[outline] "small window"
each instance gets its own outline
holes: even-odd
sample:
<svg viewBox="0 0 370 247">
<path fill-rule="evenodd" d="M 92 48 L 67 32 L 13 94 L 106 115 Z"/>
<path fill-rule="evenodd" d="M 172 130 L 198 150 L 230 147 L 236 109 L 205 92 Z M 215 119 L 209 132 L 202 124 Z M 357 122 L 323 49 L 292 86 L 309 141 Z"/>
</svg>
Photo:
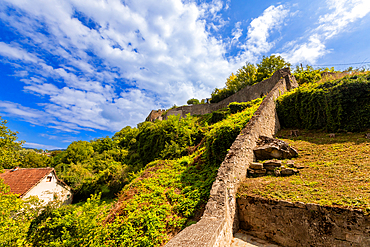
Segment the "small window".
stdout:
<svg viewBox="0 0 370 247">
<path fill-rule="evenodd" d="M 46 181 L 47 182 L 51 182 L 52 178 L 52 176 L 47 176 Z"/>
</svg>

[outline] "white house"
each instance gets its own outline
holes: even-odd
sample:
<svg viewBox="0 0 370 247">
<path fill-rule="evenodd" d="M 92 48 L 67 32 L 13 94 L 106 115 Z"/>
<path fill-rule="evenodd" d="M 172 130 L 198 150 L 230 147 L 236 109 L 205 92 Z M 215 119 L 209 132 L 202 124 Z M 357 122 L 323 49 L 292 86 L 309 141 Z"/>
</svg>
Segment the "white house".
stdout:
<svg viewBox="0 0 370 247">
<path fill-rule="evenodd" d="M 26 198 L 32 196 L 36 196 L 45 203 L 53 200 L 57 198 L 65 204 L 71 204 L 73 195 L 70 187 L 57 177 L 54 168 L 17 168 L 9 170 L 5 170 L 5 172 L 0 174 L 0 178 L 4 179 L 4 183 L 10 185 L 10 192 L 15 194 L 19 194 L 20 198 Z"/>
</svg>

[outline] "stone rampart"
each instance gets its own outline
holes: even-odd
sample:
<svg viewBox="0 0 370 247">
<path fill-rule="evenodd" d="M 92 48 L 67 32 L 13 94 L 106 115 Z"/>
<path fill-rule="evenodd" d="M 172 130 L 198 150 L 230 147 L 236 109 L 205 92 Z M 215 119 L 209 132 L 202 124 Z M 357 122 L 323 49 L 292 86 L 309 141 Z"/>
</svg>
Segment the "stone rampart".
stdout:
<svg viewBox="0 0 370 247">
<path fill-rule="evenodd" d="M 330 206 L 322 206 L 315 204 L 306 204 L 298 202 L 294 203 L 274 200 L 256 197 L 246 196 L 237 199 L 239 215 L 240 228 L 248 231 L 250 234 L 263 239 L 273 241 L 285 247 L 308 246 L 351 246 L 366 247 L 370 246 L 370 216 L 365 214 L 359 210 L 353 210 Z"/>
<path fill-rule="evenodd" d="M 210 198 L 206 206 L 205 212 L 199 222 L 186 228 L 167 243 L 166 247 L 198 247 L 202 246 L 207 247 L 229 246 L 233 237 L 233 233 L 238 230 L 239 226 L 236 201 L 236 193 L 240 183 L 245 179 L 248 166 L 254 159 L 254 155 L 253 150 L 260 135 L 272 137 L 280 128 L 275 107 L 275 99 L 288 90 L 298 86 L 294 77 L 290 76 L 289 68 L 275 72 L 270 81 L 267 80 L 263 81 L 267 84 L 275 82 L 267 96 L 263 101 L 256 112 L 247 125 L 240 133 L 231 147 L 225 159 L 219 168 L 217 176 L 210 192 Z M 260 97 L 263 90 L 256 90 L 255 96 Z M 230 103 L 226 101 L 222 103 L 226 106 Z M 261 86 L 261 88 L 267 89 L 268 87 Z"/>
<path fill-rule="evenodd" d="M 265 80 L 253 85 L 254 86 L 248 86 L 227 98 L 217 103 L 207 104 L 192 105 L 188 106 L 183 106 L 172 109 L 168 111 L 164 118 L 165 119 L 170 115 L 179 115 L 182 117 L 186 117 L 187 114 L 194 115 L 202 115 L 227 107 L 230 103 L 235 102 L 245 102 L 253 100 L 258 98 L 269 93 L 281 78 L 283 78 L 290 74 L 289 68 L 285 68 L 275 72 L 271 78 Z"/>
</svg>

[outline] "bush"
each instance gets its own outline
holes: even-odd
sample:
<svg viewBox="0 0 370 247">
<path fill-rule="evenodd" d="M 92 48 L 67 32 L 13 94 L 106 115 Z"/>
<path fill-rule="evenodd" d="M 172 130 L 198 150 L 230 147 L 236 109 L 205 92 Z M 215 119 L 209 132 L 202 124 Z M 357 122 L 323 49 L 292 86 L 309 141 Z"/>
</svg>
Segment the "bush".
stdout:
<svg viewBox="0 0 370 247">
<path fill-rule="evenodd" d="M 81 206 L 72 206 L 74 205 L 63 206 L 59 208 L 51 205 L 47 206 L 32 222 L 28 230 L 27 237 L 27 242 L 35 246 L 104 246 L 99 243 L 102 237 L 101 233 L 103 229 L 102 221 L 107 215 L 109 208 L 105 203 L 100 201 L 100 195 L 93 195 Z"/>
<path fill-rule="evenodd" d="M 199 100 L 194 98 L 193 99 L 189 99 L 187 102 L 188 105 L 193 105 L 200 104 Z"/>
<path fill-rule="evenodd" d="M 249 107 L 251 107 L 251 103 L 249 102 L 243 102 L 239 103 L 237 102 L 233 102 L 229 104 L 228 107 L 229 108 L 231 113 L 234 114 L 238 112 L 240 112 Z"/>
<path fill-rule="evenodd" d="M 307 64 L 306 68 L 301 67 L 297 66 L 294 72 L 294 75 L 298 84 L 300 85 L 306 83 L 313 83 L 317 82 L 322 79 L 322 76 L 324 72 L 335 72 L 333 66 L 331 69 L 327 68 L 323 68 L 315 69 L 311 66 L 308 66 Z"/>
</svg>

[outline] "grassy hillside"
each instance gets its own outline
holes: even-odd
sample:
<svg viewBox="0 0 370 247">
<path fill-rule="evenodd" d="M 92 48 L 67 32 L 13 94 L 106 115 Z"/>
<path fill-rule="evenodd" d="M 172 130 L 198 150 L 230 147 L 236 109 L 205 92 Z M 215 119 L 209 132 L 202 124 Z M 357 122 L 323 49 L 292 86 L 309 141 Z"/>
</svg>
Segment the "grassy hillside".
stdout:
<svg viewBox="0 0 370 247">
<path fill-rule="evenodd" d="M 370 215 L 370 179 L 368 174 L 370 173 L 370 140 L 365 138 L 364 133 L 344 133 L 336 134 L 335 138 L 330 138 L 328 133 L 317 131 L 302 131 L 299 137 L 289 137 L 289 130 L 282 130 L 277 135 L 279 138 L 287 142 L 299 151 L 299 157 L 294 159 L 295 164 L 306 167 L 304 169 L 300 169 L 300 173 L 290 177 L 283 177 L 267 176 L 256 178 L 247 178 L 246 182 L 240 187 L 239 196 L 245 195 L 260 196 L 267 198 L 287 200 L 293 202 L 316 203 L 322 205 L 331 205 L 359 209 L 363 210 Z"/>
<path fill-rule="evenodd" d="M 370 214 L 370 185 L 369 181 L 370 163 L 370 140 L 365 138 L 365 133 L 369 133 L 370 125 L 370 72 L 348 74 L 344 73 L 323 79 L 315 83 L 305 83 L 298 88 L 281 96 L 277 100 L 277 110 L 280 122 L 284 128 L 300 128 L 300 135 L 296 137 L 291 137 L 288 130 L 280 131 L 277 136 L 299 150 L 299 157 L 294 159 L 296 165 L 305 167 L 299 174 L 289 177 L 276 177 L 271 175 L 257 178 L 247 178 L 246 182 L 240 187 L 239 194 L 294 201 L 360 209 Z M 334 137 L 329 137 L 329 132 L 336 132 Z"/>
<path fill-rule="evenodd" d="M 39 214 L 30 208 L 20 199 L 15 196 L 7 197 L 2 194 L 8 190 L 0 183 L 0 205 L 5 208 L 3 215 L 19 234 L 7 230 L 7 225 L 0 224 L 0 246 L 161 246 L 182 229 L 198 220 L 209 197 L 209 192 L 220 165 L 233 141 L 248 122 L 262 101 L 261 97 L 248 103 L 233 103 L 227 108 L 201 116 L 189 116 L 181 120 L 178 116 L 170 116 L 168 120 L 142 123 L 136 128 L 127 127 L 116 133 L 112 138 L 106 137 L 87 142 L 82 141 L 74 142 L 63 152 L 57 153 L 50 162 L 59 173 L 58 173 L 75 191 L 80 203 L 73 205 L 60 207 L 56 204 L 49 205 Z M 118 199 L 106 203 L 101 200 L 101 195 L 106 199 L 118 194 Z M 25 209 L 18 215 L 14 214 L 20 207 Z M 42 207 L 35 202 L 35 208 L 40 211 Z M 98 193 L 89 199 L 85 200 L 89 195 Z"/>
<path fill-rule="evenodd" d="M 225 109 L 213 114 L 196 117 L 190 117 L 180 120 L 194 122 L 200 127 L 203 137 L 199 142 L 187 147 L 188 154 L 176 159 L 157 160 L 148 164 L 143 171 L 137 174 L 136 178 L 121 191 L 118 201 L 107 220 L 115 227 L 106 238 L 107 244 L 125 246 L 159 246 L 167 241 L 185 227 L 197 221 L 202 214 L 203 209 L 208 199 L 211 186 L 216 176 L 218 168 L 222 162 L 229 147 L 257 109 L 263 99 L 258 99 L 249 104 L 241 104 L 249 107 L 239 113 L 231 114 L 230 109 Z M 214 114 L 222 115 L 224 119 L 211 125 L 214 118 Z"/>
</svg>

